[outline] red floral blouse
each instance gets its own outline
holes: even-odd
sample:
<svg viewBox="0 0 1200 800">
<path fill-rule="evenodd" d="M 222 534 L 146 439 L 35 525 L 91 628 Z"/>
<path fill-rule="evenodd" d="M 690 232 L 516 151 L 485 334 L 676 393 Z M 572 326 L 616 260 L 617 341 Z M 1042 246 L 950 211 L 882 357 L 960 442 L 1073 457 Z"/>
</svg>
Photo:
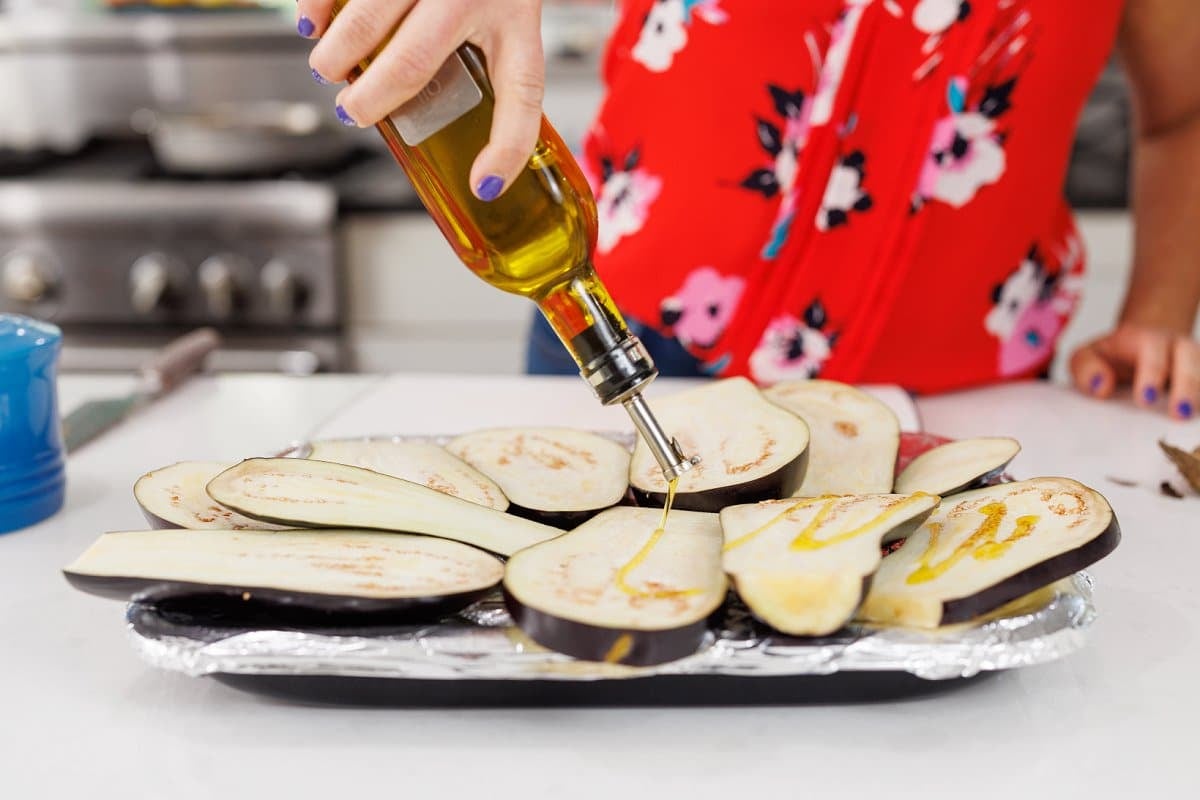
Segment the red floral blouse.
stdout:
<svg viewBox="0 0 1200 800">
<path fill-rule="evenodd" d="M 1062 187 L 1078 115 L 1112 47 L 1123 3 L 1112 0 L 625 0 L 603 67 L 608 95 L 585 144 L 585 164 L 597 194 L 601 220 L 596 266 L 625 314 L 679 340 L 714 376 L 746 375 L 761 383 L 817 376 L 855 382 L 895 382 L 919 391 L 936 391 L 1037 374 L 1045 369 L 1080 296 L 1084 258 Z"/>
</svg>

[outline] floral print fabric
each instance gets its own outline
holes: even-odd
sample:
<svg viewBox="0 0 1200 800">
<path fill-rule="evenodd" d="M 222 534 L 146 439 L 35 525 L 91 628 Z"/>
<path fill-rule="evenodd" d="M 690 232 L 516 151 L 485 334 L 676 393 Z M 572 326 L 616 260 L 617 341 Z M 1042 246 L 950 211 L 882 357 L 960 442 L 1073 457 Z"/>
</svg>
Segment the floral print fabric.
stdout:
<svg viewBox="0 0 1200 800">
<path fill-rule="evenodd" d="M 942 390 L 1043 372 L 1078 300 L 1084 259 L 1061 189 L 1077 116 L 1112 46 L 1122 0 L 734 0 L 626 0 L 605 61 L 606 100 L 584 146 L 585 166 L 597 195 L 600 223 L 596 267 L 627 315 L 684 345 L 714 375 L 746 375 L 761 383 L 818 376 L 851 381 L 889 381 L 922 391 Z"/>
</svg>

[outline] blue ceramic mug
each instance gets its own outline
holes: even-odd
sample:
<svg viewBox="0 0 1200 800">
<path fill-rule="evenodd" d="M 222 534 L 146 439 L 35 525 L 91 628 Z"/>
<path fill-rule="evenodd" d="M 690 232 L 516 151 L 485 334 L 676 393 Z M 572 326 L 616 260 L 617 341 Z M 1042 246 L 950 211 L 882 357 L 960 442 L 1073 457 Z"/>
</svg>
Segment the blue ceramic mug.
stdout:
<svg viewBox="0 0 1200 800">
<path fill-rule="evenodd" d="M 32 525 L 54 514 L 62 507 L 65 493 L 64 451 L 57 403 L 56 370 L 62 335 L 57 327 L 21 316 L 0 314 L 0 534 Z"/>
</svg>

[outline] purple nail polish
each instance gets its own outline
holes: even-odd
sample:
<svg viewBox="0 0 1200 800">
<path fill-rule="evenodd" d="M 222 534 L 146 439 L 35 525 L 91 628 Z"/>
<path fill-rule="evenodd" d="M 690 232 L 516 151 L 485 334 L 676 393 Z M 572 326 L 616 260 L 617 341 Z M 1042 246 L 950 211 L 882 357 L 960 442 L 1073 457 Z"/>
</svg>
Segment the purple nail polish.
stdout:
<svg viewBox="0 0 1200 800">
<path fill-rule="evenodd" d="M 1090 389 L 1093 394 L 1098 392 L 1102 386 L 1103 382 L 1103 376 L 1098 374 L 1092 377 L 1090 383 Z"/>
<path fill-rule="evenodd" d="M 1146 403 L 1153 404 L 1157 402 L 1158 398 L 1158 391 L 1156 387 L 1152 386 L 1146 386 L 1143 391 L 1143 397 Z"/>
<path fill-rule="evenodd" d="M 315 25 L 311 19 L 305 16 L 300 16 L 297 26 L 298 33 L 303 37 L 308 38 L 312 36 L 315 32 Z"/>
<path fill-rule="evenodd" d="M 1177 409 L 1178 415 L 1185 420 L 1191 419 L 1194 413 L 1194 409 L 1192 403 L 1189 401 L 1185 400 L 1178 403 Z"/>
<path fill-rule="evenodd" d="M 501 177 L 494 175 L 489 175 L 480 182 L 477 188 L 477 196 L 482 200 L 490 202 L 498 197 L 504 187 L 504 182 Z"/>
<path fill-rule="evenodd" d="M 313 78 L 318 84 L 325 85 L 329 85 L 331 82 L 324 78 L 316 69 L 312 69 L 311 72 Z"/>
<path fill-rule="evenodd" d="M 335 111 L 337 118 L 344 126 L 351 127 L 355 127 L 358 125 L 342 105 L 337 105 Z"/>
</svg>

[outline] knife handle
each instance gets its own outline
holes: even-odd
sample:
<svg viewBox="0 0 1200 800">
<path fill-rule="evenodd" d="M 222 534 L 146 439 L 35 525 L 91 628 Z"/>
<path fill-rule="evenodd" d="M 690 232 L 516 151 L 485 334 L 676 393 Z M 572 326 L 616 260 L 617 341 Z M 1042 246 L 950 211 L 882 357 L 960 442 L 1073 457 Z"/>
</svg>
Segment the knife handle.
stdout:
<svg viewBox="0 0 1200 800">
<path fill-rule="evenodd" d="M 144 390 L 153 397 L 169 393 L 202 369 L 206 358 L 220 346 L 220 336 L 213 328 L 200 328 L 173 341 L 149 359 L 141 368 Z"/>
</svg>

